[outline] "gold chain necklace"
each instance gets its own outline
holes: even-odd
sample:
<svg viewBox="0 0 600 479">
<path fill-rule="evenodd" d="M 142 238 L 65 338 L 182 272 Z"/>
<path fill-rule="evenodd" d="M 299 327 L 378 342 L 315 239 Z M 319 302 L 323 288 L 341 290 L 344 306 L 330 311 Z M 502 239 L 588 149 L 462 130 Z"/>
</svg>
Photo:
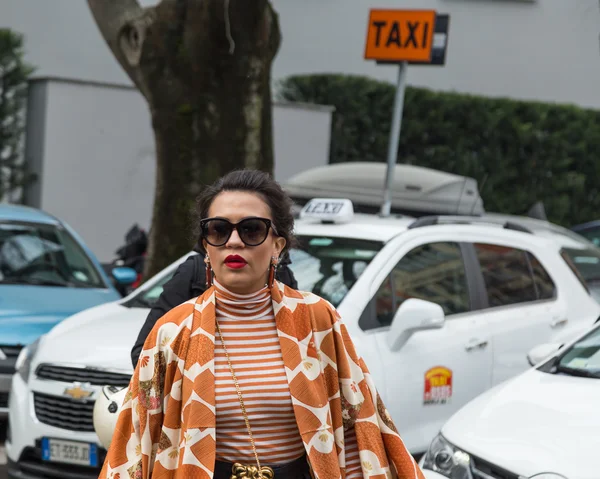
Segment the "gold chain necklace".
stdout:
<svg viewBox="0 0 600 479">
<path fill-rule="evenodd" d="M 247 429 L 256 461 L 256 466 L 250 465 L 245 466 L 239 463 L 234 463 L 232 469 L 232 474 L 231 479 L 274 479 L 274 470 L 267 466 L 261 467 L 253 436 L 251 429 L 250 424 L 237 378 L 234 371 L 232 363 L 225 344 L 218 320 L 215 320 L 216 326 L 223 348 L 237 393 Z"/>
</svg>

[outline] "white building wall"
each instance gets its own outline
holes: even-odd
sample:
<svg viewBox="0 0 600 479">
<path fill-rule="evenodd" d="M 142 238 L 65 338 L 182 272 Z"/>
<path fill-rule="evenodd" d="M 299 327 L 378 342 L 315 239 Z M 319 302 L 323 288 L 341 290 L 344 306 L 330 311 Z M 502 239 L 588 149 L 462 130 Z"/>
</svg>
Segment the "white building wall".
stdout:
<svg viewBox="0 0 600 479">
<path fill-rule="evenodd" d="M 101 260 L 110 260 L 116 248 L 122 244 L 126 230 L 135 222 L 147 228 L 151 218 L 155 177 L 154 142 L 146 102 L 136 90 L 120 87 L 106 87 L 60 82 L 48 82 L 48 90 L 42 173 L 40 177 L 41 189 L 41 203 L 37 206 L 61 218 L 75 228 Z"/>
<path fill-rule="evenodd" d="M 274 176 L 277 181 L 284 182 L 296 174 L 311 168 L 328 164 L 330 149 L 332 113 L 333 109 L 327 106 L 291 104 L 275 102 L 273 112 L 273 130 L 275 163 Z"/>
<path fill-rule="evenodd" d="M 408 74 L 408 83 L 444 90 L 454 90 L 486 95 L 571 103 L 600 108 L 600 10 L 597 0 L 272 0 L 280 16 L 283 38 L 282 46 L 274 64 L 274 79 L 297 73 L 330 72 L 364 74 L 394 82 L 396 70 L 392 67 L 382 67 L 363 60 L 364 40 L 369 8 L 432 8 L 451 15 L 447 66 L 443 68 L 425 67 L 410 67 Z M 53 76 L 129 84 L 128 79 L 113 58 L 100 35 L 84 0 L 1 0 L 0 5 L 0 26 L 8 26 L 24 33 L 27 38 L 28 59 L 39 67 L 38 75 Z M 154 4 L 158 0 L 141 0 L 143 5 Z"/>
</svg>

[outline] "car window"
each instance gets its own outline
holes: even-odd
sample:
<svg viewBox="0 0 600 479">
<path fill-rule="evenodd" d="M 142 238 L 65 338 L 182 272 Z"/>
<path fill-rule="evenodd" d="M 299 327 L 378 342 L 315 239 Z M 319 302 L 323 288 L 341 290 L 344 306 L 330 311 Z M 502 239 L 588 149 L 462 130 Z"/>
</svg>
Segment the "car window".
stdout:
<svg viewBox="0 0 600 479">
<path fill-rule="evenodd" d="M 562 356 L 559 362 L 559 371 L 563 368 L 576 371 L 578 370 L 600 378 L 600 327 L 594 330 L 572 345 Z"/>
<path fill-rule="evenodd" d="M 165 284 L 171 280 L 175 273 L 176 269 L 174 269 L 154 284 L 148 287 L 143 287 L 138 289 L 136 294 L 135 294 L 123 305 L 127 307 L 142 308 L 152 308 L 162 293 Z"/>
<path fill-rule="evenodd" d="M 443 309 L 446 315 L 451 315 L 470 311 L 470 300 L 463 258 L 459 243 L 439 242 L 420 246 L 410 251 L 398 262 L 376 293 L 374 298 L 376 319 L 379 326 L 390 325 L 397 310 L 404 301 L 410 298 L 415 298 L 429 301 L 439 304 Z"/>
<path fill-rule="evenodd" d="M 595 300 L 600 302 L 600 250 L 593 248 L 586 249 L 566 248 L 561 249 L 561 255 L 567 264 L 573 271 Z"/>
<path fill-rule="evenodd" d="M 358 239 L 321 236 L 305 236 L 297 236 L 298 245 L 290 250 L 291 265 L 289 265 L 298 283 L 298 290 L 312 292 L 331 302 L 334 306 L 338 306 L 371 261 L 383 246 L 383 242 L 362 240 Z"/>
<path fill-rule="evenodd" d="M 476 243 L 474 247 L 479 261 L 487 293 L 489 307 L 497 307 L 535 301 L 542 299 L 552 299 L 555 295 L 555 287 L 550 277 L 541 264 L 531 253 L 515 248 L 492 244 Z"/>
<path fill-rule="evenodd" d="M 99 272 L 78 242 L 62 227 L 54 225 L 14 222 L 0 223 L 0 282 L 13 284 L 91 287 L 106 287 Z"/>
<path fill-rule="evenodd" d="M 527 254 L 531 266 L 534 279 L 534 284 L 536 289 L 537 297 L 540 300 L 552 299 L 556 297 L 556 286 L 546 270 L 535 256 L 528 252 Z"/>
</svg>

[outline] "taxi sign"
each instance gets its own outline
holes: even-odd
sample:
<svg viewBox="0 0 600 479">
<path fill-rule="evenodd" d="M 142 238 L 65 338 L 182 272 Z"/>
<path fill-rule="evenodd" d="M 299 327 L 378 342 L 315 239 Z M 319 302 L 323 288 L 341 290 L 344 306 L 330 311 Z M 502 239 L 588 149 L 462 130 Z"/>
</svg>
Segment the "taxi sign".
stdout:
<svg viewBox="0 0 600 479">
<path fill-rule="evenodd" d="M 426 63 L 431 60 L 433 45 L 433 39 L 436 22 L 436 10 L 392 10 L 372 9 L 370 13 L 365 50 L 365 59 L 387 62 L 400 62 L 404 61 L 422 63 Z"/>
<path fill-rule="evenodd" d="M 341 223 L 351 221 L 354 211 L 352 202 L 348 199 L 322 198 L 316 198 L 309 201 L 300 212 L 300 219 L 311 218 L 327 222 Z"/>
</svg>

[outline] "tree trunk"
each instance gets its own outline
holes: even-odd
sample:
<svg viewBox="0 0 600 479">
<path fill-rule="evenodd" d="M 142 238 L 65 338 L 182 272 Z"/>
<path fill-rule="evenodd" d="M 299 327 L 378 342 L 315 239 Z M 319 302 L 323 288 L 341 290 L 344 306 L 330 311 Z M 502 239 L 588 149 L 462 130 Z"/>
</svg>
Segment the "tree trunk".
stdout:
<svg viewBox="0 0 600 479">
<path fill-rule="evenodd" d="M 267 0 L 163 0 L 155 7 L 141 8 L 136 0 L 87 0 L 99 28 L 116 58 L 149 103 L 155 138 L 157 164 L 155 197 L 147 263 L 144 276 L 148 278 L 190 250 L 196 241 L 192 234 L 194 200 L 203 187 L 232 169 L 247 167 L 273 172 L 272 109 L 270 79 L 271 65 L 280 44 L 278 17 Z"/>
</svg>

